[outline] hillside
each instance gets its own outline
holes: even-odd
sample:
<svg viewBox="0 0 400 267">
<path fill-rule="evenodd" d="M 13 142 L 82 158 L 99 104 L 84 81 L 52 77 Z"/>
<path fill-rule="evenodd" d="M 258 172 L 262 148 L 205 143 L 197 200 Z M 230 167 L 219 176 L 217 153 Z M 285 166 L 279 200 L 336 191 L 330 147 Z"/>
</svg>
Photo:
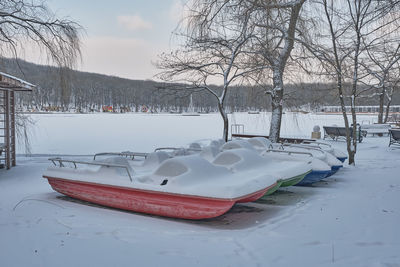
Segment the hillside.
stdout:
<svg viewBox="0 0 400 267">
<path fill-rule="evenodd" d="M 139 111 L 144 105 L 154 112 L 183 111 L 188 107 L 191 92 L 179 91 L 169 91 L 162 88 L 164 84 L 149 80 L 133 80 L 100 74 L 61 69 L 56 67 L 39 65 L 20 60 L 0 58 L 0 70 L 15 76 L 20 77 L 39 86 L 32 94 L 25 94 L 20 96 L 18 102 L 19 107 L 41 110 L 51 107 L 62 107 L 66 109 L 74 109 L 83 111 L 94 110 L 100 110 L 103 105 L 109 105 L 134 111 Z M 287 84 L 285 88 L 286 100 L 286 108 L 297 109 L 306 106 L 313 108 L 323 105 L 338 105 L 337 93 L 334 84 L 318 83 L 303 83 L 301 84 Z M 269 110 L 270 106 L 269 96 L 264 93 L 264 88 L 236 86 L 231 88 L 226 105 L 228 111 Z M 195 92 L 193 96 L 194 105 L 199 112 L 217 111 L 216 100 L 205 92 Z M 359 98 L 358 105 L 378 105 L 378 100 L 373 98 Z M 393 99 L 393 104 L 400 104 L 400 92 L 396 93 Z"/>
</svg>

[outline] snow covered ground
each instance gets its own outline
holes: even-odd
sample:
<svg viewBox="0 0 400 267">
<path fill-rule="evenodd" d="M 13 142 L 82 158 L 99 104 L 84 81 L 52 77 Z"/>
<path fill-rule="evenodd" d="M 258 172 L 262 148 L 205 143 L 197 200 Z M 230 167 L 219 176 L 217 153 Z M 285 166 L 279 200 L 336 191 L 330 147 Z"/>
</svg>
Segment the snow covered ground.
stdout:
<svg viewBox="0 0 400 267">
<path fill-rule="evenodd" d="M 0 266 L 240 266 L 400 266 L 400 175 L 400 148 L 388 148 L 388 137 L 368 137 L 360 144 L 355 167 L 346 166 L 333 176 L 311 187 L 288 187 L 259 202 L 236 205 L 229 213 L 215 219 L 200 221 L 177 220 L 111 209 L 72 200 L 52 190 L 45 179 L 41 178 L 42 172 L 49 164 L 46 156 L 18 157 L 18 166 L 8 171 L 0 170 Z M 101 151 L 148 151 L 157 146 L 183 145 L 195 139 L 219 137 L 221 133 L 219 117 L 215 114 L 196 117 L 185 117 L 174 115 L 97 114 L 93 115 L 33 115 L 36 122 L 32 151 L 36 154 L 88 154 Z M 283 133 L 287 135 L 309 136 L 313 125 L 341 125 L 341 117 L 336 115 L 284 114 L 288 116 L 295 116 L 298 123 L 291 119 L 284 120 Z M 262 122 L 268 122 L 268 115 L 233 114 L 232 123 L 244 123 L 247 131 L 258 132 L 266 129 Z M 345 149 L 345 142 L 330 142 L 337 148 Z M 364 120 L 374 120 L 371 116 L 365 116 Z"/>
</svg>

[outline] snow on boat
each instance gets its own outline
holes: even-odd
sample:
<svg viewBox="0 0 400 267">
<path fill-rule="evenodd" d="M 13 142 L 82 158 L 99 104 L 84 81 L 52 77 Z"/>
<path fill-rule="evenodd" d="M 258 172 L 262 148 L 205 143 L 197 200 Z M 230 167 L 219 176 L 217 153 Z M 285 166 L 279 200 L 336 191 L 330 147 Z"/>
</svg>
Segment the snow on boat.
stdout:
<svg viewBox="0 0 400 267">
<path fill-rule="evenodd" d="M 289 161 L 300 161 L 307 162 L 311 161 L 311 166 L 312 170 L 300 181 L 295 185 L 308 185 L 319 181 L 331 174 L 332 170 L 330 166 L 325 162 L 313 156 L 313 154 L 308 151 L 286 149 L 282 146 L 273 145 L 268 139 L 261 137 L 254 137 L 247 140 L 250 144 L 264 156 L 269 155 L 277 159 Z"/>
<path fill-rule="evenodd" d="M 285 187 L 295 185 L 305 178 L 312 170 L 311 161 L 296 161 L 286 157 L 278 157 L 280 156 L 266 154 L 256 150 L 254 146 L 246 140 L 236 139 L 225 144 L 220 148 L 224 151 L 244 149 L 248 151 L 247 154 L 256 155 L 251 157 L 253 157 L 252 161 L 257 161 L 265 166 L 269 166 L 269 171 L 275 175 L 278 179 L 279 186 L 275 190 L 275 191 L 280 187 Z M 267 193 L 273 193 L 272 190 Z M 250 158 L 250 155 L 246 156 Z"/>
<path fill-rule="evenodd" d="M 196 149 L 197 151 L 201 150 L 200 155 L 207 160 L 211 162 L 223 151 L 241 149 L 246 149 L 253 152 L 244 157 L 249 157 L 255 153 L 263 157 L 264 163 L 259 162 L 261 164 L 274 166 L 274 175 L 278 177 L 277 186 L 266 193 L 270 194 L 274 192 L 280 187 L 285 187 L 295 185 L 301 183 L 307 177 L 313 178 L 315 182 L 316 171 L 312 172 L 313 165 L 318 165 L 317 160 L 319 159 L 301 158 L 284 155 L 278 155 L 281 153 L 274 153 L 270 155 L 264 152 L 273 152 L 268 148 L 271 143 L 267 138 L 258 137 L 249 139 L 236 139 L 226 143 L 222 140 L 210 140 L 199 142 L 195 142 L 190 144 L 188 149 Z M 325 177 L 327 173 L 331 173 L 331 168 L 322 162 L 319 162 L 321 171 L 318 175 L 321 176 L 320 180 Z M 288 152 L 290 153 L 294 153 L 312 156 L 310 153 L 294 152 Z M 279 151 L 274 152 L 283 152 L 287 153 L 288 151 Z M 258 159 L 253 159 L 253 161 L 257 161 Z M 308 167 L 304 168 L 305 167 L 308 163 Z M 324 172 L 323 177 L 322 176 L 322 172 Z"/>
<path fill-rule="evenodd" d="M 330 144 L 323 142 L 318 141 L 313 139 L 308 139 L 310 140 L 304 140 L 302 143 L 302 145 L 310 145 L 317 148 L 321 149 L 333 155 L 334 156 L 343 163 L 347 158 L 347 156 L 343 151 L 333 148 Z"/>
<path fill-rule="evenodd" d="M 310 164 L 308 167 L 304 167 L 311 162 L 309 160 L 297 160 L 297 163 L 293 163 L 293 159 L 289 157 L 280 157 L 276 155 L 271 155 L 263 154 L 261 158 L 263 158 L 263 162 L 260 162 L 260 151 L 257 151 L 257 147 L 248 140 L 236 139 L 226 143 L 222 140 L 203 140 L 191 143 L 187 148 L 175 148 L 181 151 L 180 153 L 172 152 L 171 156 L 187 155 L 191 153 L 199 153 L 205 159 L 215 164 L 214 159 L 223 151 L 235 149 L 246 149 L 250 151 L 245 154 L 245 152 L 236 152 L 238 153 L 242 153 L 243 160 L 248 162 L 249 166 L 253 166 L 252 162 L 259 162 L 259 164 L 273 166 L 270 170 L 278 179 L 276 188 L 268 191 L 269 194 L 274 192 L 280 187 L 285 187 L 297 184 L 301 182 L 307 174 L 311 172 Z M 261 152 L 265 151 L 265 147 L 261 147 Z M 330 168 L 328 168 L 327 172 L 330 172 Z M 268 142 L 268 139 L 262 138 Z M 302 153 L 306 155 L 311 153 Z M 258 154 L 258 156 L 254 156 L 254 154 Z"/>
<path fill-rule="evenodd" d="M 340 161 L 334 156 L 330 153 L 327 152 L 323 150 L 318 147 L 314 147 L 309 145 L 299 144 L 278 144 L 274 145 L 277 147 L 281 147 L 281 149 L 284 147 L 288 148 L 293 151 L 306 152 L 311 153 L 314 157 L 319 159 L 323 161 L 330 166 L 331 170 L 329 174 L 325 177 L 328 177 L 332 175 L 338 171 L 339 169 L 343 167 L 343 165 L 341 161 Z"/>
<path fill-rule="evenodd" d="M 268 172 L 268 167 L 257 166 L 253 169 L 237 163 L 234 168 L 230 168 L 232 157 L 236 156 L 240 161 L 247 162 L 241 158 L 240 153 L 231 153 L 231 155 L 221 155 L 215 159 L 215 165 L 209 162 L 198 155 L 194 155 L 164 159 L 159 165 L 155 155 L 146 157 L 154 160 L 146 160 L 142 161 L 141 166 L 133 166 L 126 157 L 113 157 L 100 161 L 77 161 L 58 158 L 49 159 L 55 164 L 45 171 L 43 175 L 55 191 L 71 197 L 110 207 L 163 216 L 188 219 L 201 219 L 217 217 L 228 211 L 235 203 L 253 201 L 261 197 L 271 188 L 276 187 L 277 179 Z M 153 164 L 153 168 L 144 165 L 148 164 Z"/>
</svg>

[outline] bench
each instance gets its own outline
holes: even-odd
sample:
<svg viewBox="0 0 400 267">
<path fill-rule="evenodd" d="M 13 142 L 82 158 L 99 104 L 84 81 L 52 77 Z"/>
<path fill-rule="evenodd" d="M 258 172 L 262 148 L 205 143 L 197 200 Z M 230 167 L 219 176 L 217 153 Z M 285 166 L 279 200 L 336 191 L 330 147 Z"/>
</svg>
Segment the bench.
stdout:
<svg viewBox="0 0 400 267">
<path fill-rule="evenodd" d="M 373 136 L 376 134 L 380 135 L 380 136 L 384 134 L 389 135 L 389 130 L 391 129 L 391 125 L 389 124 L 362 124 L 361 127 L 362 131 L 363 131 L 367 134 L 372 134 Z"/>
<path fill-rule="evenodd" d="M 331 126 L 323 126 L 324 132 L 324 139 L 327 137 L 329 137 L 334 140 L 336 141 L 340 138 L 346 138 L 346 129 L 345 127 Z M 363 137 L 363 132 L 360 130 L 358 130 L 357 135 L 358 140 L 361 144 Z M 350 132 L 351 130 L 350 137 L 354 136 L 352 135 L 353 127 L 350 127 Z"/>
<path fill-rule="evenodd" d="M 389 129 L 389 133 L 390 137 L 389 148 L 392 145 L 399 145 L 400 147 L 400 129 Z"/>
</svg>

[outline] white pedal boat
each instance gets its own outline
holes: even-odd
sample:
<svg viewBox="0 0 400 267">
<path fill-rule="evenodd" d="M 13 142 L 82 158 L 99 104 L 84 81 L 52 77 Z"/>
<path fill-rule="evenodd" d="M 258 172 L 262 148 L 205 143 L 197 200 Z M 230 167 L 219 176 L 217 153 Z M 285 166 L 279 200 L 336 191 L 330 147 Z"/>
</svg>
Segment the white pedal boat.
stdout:
<svg viewBox="0 0 400 267">
<path fill-rule="evenodd" d="M 49 159 L 55 164 L 44 172 L 43 177 L 47 179 L 54 190 L 71 197 L 110 207 L 163 216 L 188 219 L 202 219 L 216 217 L 225 213 L 237 202 L 251 202 L 261 197 L 270 189 L 276 187 L 278 179 L 269 172 L 270 166 L 265 166 L 257 163 L 243 151 L 231 151 L 218 155 L 212 164 L 198 155 L 193 155 L 164 159 L 159 152 L 147 156 L 146 160 L 140 162 L 132 163 L 125 157 L 116 156 L 99 161 L 76 161 L 57 158 Z"/>
</svg>

